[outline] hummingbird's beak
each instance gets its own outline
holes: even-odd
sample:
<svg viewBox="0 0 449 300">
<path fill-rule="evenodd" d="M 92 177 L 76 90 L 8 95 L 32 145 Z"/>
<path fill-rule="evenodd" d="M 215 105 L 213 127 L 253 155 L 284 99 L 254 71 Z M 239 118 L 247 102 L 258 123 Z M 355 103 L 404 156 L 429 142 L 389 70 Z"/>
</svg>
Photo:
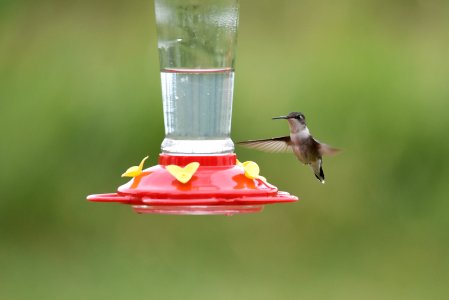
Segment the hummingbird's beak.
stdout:
<svg viewBox="0 0 449 300">
<path fill-rule="evenodd" d="M 288 119 L 288 117 L 286 116 L 281 116 L 277 117 L 274 117 L 272 118 L 273 120 L 278 119 Z"/>
</svg>

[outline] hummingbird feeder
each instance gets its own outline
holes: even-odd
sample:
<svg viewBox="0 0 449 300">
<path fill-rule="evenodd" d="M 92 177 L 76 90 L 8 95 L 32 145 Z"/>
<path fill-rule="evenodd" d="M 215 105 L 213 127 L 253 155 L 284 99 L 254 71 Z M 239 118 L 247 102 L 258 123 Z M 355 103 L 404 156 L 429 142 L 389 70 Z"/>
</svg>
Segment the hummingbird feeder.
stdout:
<svg viewBox="0 0 449 300">
<path fill-rule="evenodd" d="M 137 213 L 204 215 L 213 214 L 233 215 L 234 214 L 260 212 L 265 204 L 292 202 L 299 200 L 295 196 L 280 191 L 259 174 L 260 170 L 257 164 L 251 161 L 239 162 L 234 151 L 234 144 L 230 138 L 234 77 L 234 61 L 238 22 L 238 0 L 155 0 L 155 4 L 165 129 L 165 138 L 161 146 L 162 153 L 158 155 L 160 164 L 144 169 L 145 157 L 138 166 L 130 167 L 122 176 L 132 178 L 129 182 L 119 187 L 116 193 L 89 195 L 87 199 L 94 202 L 119 203 L 131 205 Z"/>
</svg>

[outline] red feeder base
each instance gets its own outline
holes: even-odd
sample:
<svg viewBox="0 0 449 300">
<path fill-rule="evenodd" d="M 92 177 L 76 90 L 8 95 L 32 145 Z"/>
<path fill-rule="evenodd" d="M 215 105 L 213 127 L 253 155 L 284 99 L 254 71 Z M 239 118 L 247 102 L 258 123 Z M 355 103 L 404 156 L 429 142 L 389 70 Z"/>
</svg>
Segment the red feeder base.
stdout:
<svg viewBox="0 0 449 300">
<path fill-rule="evenodd" d="M 245 176 L 243 167 L 236 165 L 236 154 L 209 156 L 180 156 L 161 154 L 159 158 L 159 165 L 154 166 L 146 169 L 140 174 L 127 183 L 119 187 L 117 193 L 89 195 L 87 199 L 96 202 L 113 202 L 131 205 L 137 213 L 173 214 L 186 215 L 207 215 L 214 214 L 227 215 L 260 212 L 265 204 L 296 202 L 298 198 L 285 192 L 281 192 L 274 186 L 259 178 L 251 179 Z M 185 166 L 192 162 L 197 162 L 201 165 L 187 183 L 182 183 L 169 173 L 165 167 L 169 165 Z"/>
</svg>

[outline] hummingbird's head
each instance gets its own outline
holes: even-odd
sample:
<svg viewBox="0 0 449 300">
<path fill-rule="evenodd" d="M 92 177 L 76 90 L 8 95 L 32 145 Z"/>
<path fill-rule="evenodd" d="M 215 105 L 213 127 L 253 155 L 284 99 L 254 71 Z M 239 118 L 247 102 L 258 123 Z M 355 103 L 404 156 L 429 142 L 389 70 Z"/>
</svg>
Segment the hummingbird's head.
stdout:
<svg viewBox="0 0 449 300">
<path fill-rule="evenodd" d="M 285 116 L 275 117 L 271 119 L 284 119 L 288 120 L 292 133 L 293 132 L 301 131 L 306 128 L 306 123 L 304 114 L 300 112 L 292 112 Z"/>
<path fill-rule="evenodd" d="M 291 112 L 288 116 L 287 114 L 287 119 L 293 119 L 304 125 L 306 125 L 305 118 L 304 114 L 300 112 Z"/>
</svg>

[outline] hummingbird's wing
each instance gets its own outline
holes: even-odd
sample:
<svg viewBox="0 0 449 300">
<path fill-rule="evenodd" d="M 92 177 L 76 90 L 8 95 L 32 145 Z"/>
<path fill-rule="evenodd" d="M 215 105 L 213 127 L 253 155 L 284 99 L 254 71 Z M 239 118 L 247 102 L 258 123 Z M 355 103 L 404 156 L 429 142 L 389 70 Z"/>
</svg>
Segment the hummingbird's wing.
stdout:
<svg viewBox="0 0 449 300">
<path fill-rule="evenodd" d="M 326 144 L 322 143 L 318 142 L 320 141 L 314 140 L 319 144 L 319 148 L 318 149 L 320 154 L 323 155 L 334 155 L 340 152 L 341 150 L 337 148 L 335 148 Z"/>
<path fill-rule="evenodd" d="M 285 152 L 292 152 L 293 150 L 292 146 L 293 144 L 291 141 L 290 136 L 285 136 L 281 137 L 277 137 L 268 139 L 252 140 L 245 141 L 239 142 L 237 144 L 244 147 L 249 148 L 255 149 L 267 152 L 274 152 L 278 153 Z"/>
</svg>

